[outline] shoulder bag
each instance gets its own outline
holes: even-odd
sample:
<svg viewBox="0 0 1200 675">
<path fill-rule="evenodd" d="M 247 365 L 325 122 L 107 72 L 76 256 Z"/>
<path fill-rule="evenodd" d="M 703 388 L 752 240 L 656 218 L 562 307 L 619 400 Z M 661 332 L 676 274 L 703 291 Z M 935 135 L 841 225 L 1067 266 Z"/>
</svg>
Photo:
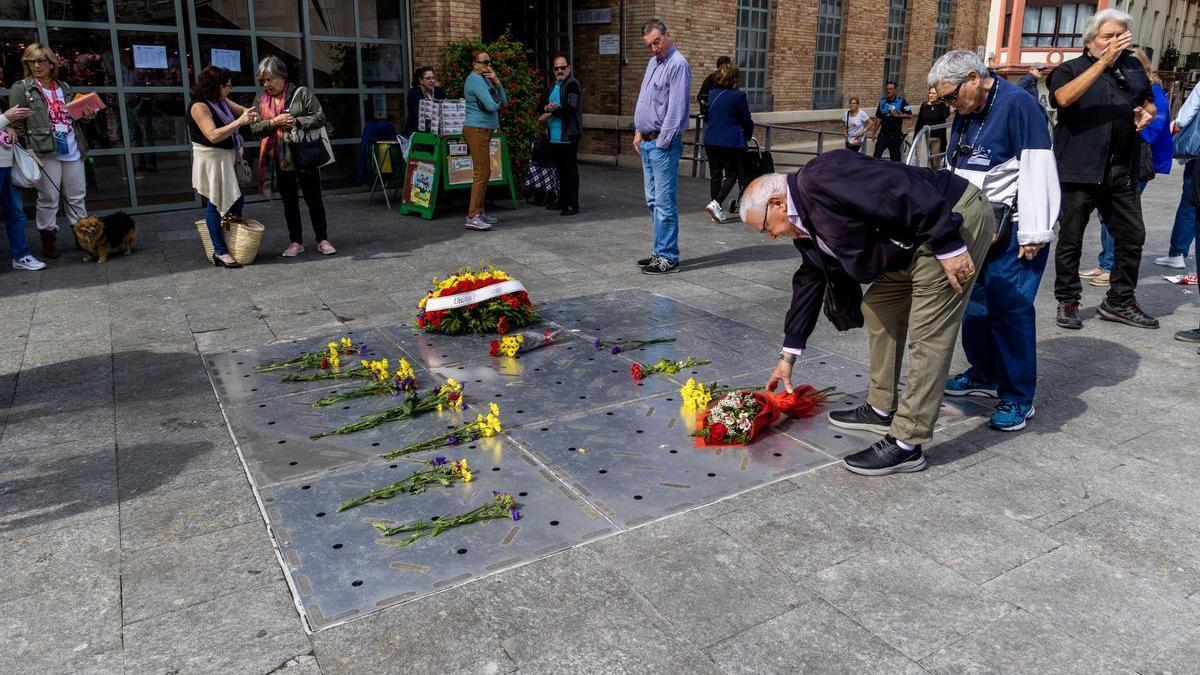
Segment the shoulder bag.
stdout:
<svg viewBox="0 0 1200 675">
<path fill-rule="evenodd" d="M 813 237 L 812 244 L 816 258 L 826 282 L 822 306 L 825 316 L 840 333 L 855 328 L 860 328 L 866 323 L 861 307 L 863 296 L 861 284 L 839 268 L 831 272 L 825 261 L 825 255 L 821 250 L 818 241 L 819 234 L 801 205 L 796 203 L 803 223 Z M 805 263 L 811 262 L 806 258 Z"/>
<path fill-rule="evenodd" d="M 332 153 L 323 127 L 316 129 L 300 129 L 297 124 L 288 133 L 288 143 L 290 147 L 292 164 L 298 169 L 306 171 L 313 171 L 332 162 Z M 292 95 L 292 100 L 287 107 L 289 111 L 300 89 L 298 86 Z"/>
<path fill-rule="evenodd" d="M 12 147 L 13 155 L 13 163 L 11 173 L 11 179 L 14 185 L 23 188 L 37 188 L 41 177 L 41 161 L 35 154 L 30 152 L 20 145 L 15 143 Z"/>
</svg>

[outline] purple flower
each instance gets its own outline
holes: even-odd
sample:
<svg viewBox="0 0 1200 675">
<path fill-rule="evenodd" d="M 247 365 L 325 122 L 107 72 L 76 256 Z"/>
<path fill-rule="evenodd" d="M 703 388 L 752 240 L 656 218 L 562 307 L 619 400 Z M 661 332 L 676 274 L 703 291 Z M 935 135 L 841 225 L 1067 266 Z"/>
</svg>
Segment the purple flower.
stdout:
<svg viewBox="0 0 1200 675">
<path fill-rule="evenodd" d="M 620 347 L 616 345 L 613 345 L 610 351 L 614 355 L 619 354 L 621 351 Z"/>
<path fill-rule="evenodd" d="M 519 521 L 522 517 L 520 511 L 514 508 L 510 510 L 510 516 L 513 521 Z"/>
<path fill-rule="evenodd" d="M 448 463 L 446 457 L 442 456 L 436 456 L 433 461 L 433 466 L 444 466 Z"/>
<path fill-rule="evenodd" d="M 457 435 L 451 434 L 447 439 L 447 445 L 456 445 L 459 443 L 459 439 Z"/>
<path fill-rule="evenodd" d="M 359 344 L 359 354 L 367 353 L 366 352 L 366 345 L 365 341 Z"/>
<path fill-rule="evenodd" d="M 594 349 L 600 350 L 602 346 L 602 344 L 601 340 L 597 339 L 593 342 Z"/>
</svg>

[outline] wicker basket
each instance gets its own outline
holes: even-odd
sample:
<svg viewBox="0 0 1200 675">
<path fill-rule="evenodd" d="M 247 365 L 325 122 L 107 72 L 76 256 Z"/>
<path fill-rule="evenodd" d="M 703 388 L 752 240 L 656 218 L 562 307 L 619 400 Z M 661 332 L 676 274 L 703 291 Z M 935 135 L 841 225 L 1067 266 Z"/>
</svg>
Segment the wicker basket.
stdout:
<svg viewBox="0 0 1200 675">
<path fill-rule="evenodd" d="M 243 265 L 253 264 L 257 255 L 265 228 L 260 222 L 250 219 L 237 221 L 222 221 L 222 227 L 227 248 L 236 261 Z M 206 221 L 202 219 L 195 222 L 195 226 L 199 234 L 204 250 L 206 259 L 211 265 L 214 253 L 214 249 L 208 231 Z"/>
</svg>

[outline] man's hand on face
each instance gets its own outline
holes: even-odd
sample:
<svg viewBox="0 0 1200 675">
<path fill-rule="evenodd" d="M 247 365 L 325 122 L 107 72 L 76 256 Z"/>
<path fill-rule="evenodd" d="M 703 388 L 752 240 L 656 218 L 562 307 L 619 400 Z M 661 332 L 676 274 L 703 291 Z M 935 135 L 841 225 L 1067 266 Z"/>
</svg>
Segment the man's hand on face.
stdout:
<svg viewBox="0 0 1200 675">
<path fill-rule="evenodd" d="M 1113 65 L 1124 51 L 1130 47 L 1133 41 L 1133 33 L 1126 31 L 1108 43 L 1104 51 L 1100 56 L 1099 60 L 1103 62 L 1106 67 Z"/>
<path fill-rule="evenodd" d="M 949 258 L 938 260 L 943 268 L 950 286 L 957 293 L 963 293 L 963 287 L 976 275 L 969 252 L 965 252 Z"/>
</svg>

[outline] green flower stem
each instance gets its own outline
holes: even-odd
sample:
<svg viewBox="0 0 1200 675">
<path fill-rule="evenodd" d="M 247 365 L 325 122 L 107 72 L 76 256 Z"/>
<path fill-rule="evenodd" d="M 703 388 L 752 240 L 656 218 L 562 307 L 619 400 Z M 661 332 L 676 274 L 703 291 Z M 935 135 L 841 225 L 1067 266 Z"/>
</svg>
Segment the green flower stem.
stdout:
<svg viewBox="0 0 1200 675">
<path fill-rule="evenodd" d="M 422 493 L 430 486 L 437 485 L 448 487 L 459 478 L 454 472 L 450 464 L 436 467 L 432 467 L 432 462 L 427 461 L 422 463 L 426 468 L 415 472 L 408 477 L 391 485 L 375 489 L 368 493 L 359 497 L 348 500 L 338 507 L 337 511 L 342 512 L 360 505 L 376 501 L 390 499 L 399 494 L 417 495 Z"/>
<path fill-rule="evenodd" d="M 403 405 L 391 408 L 364 416 L 358 421 L 338 428 L 326 430 L 309 436 L 314 440 L 334 435 L 344 435 L 376 427 L 391 422 L 412 417 L 436 410 L 439 405 L 448 405 L 448 402 L 438 395 L 437 390 L 423 396 L 418 396 L 416 392 L 409 392 Z"/>
<path fill-rule="evenodd" d="M 328 353 L 327 351 L 312 351 L 308 352 L 304 352 L 301 356 L 287 360 L 264 363 L 253 368 L 253 373 L 261 373 L 293 368 L 307 369 L 319 367 L 322 361 Z"/>
<path fill-rule="evenodd" d="M 460 444 L 465 440 L 470 439 L 472 431 L 476 430 L 477 422 L 471 422 L 448 431 L 433 438 L 418 442 L 381 455 L 385 459 L 393 459 L 410 454 L 437 449 L 445 446 L 452 445 L 448 440 L 452 437 L 458 438 Z"/>
<path fill-rule="evenodd" d="M 317 373 L 302 375 L 292 374 L 282 378 L 282 382 L 297 382 L 327 380 L 334 380 L 355 378 L 368 379 L 374 379 L 375 375 L 371 369 L 365 367 L 361 361 L 346 370 L 335 371 L 331 369 Z"/>
<path fill-rule="evenodd" d="M 510 511 L 505 505 L 496 501 L 489 502 L 467 513 L 455 516 L 451 515 L 441 516 L 437 520 L 416 522 L 397 526 L 389 526 L 381 522 L 372 523 L 385 538 L 411 532 L 407 538 L 394 542 L 388 542 L 392 547 L 405 548 L 422 537 L 431 536 L 435 537 L 450 529 L 477 522 L 494 519 L 510 518 Z"/>
<path fill-rule="evenodd" d="M 356 398 L 372 396 L 397 395 L 397 383 L 393 377 L 383 381 L 373 381 L 353 390 L 324 397 L 313 403 L 310 407 L 325 407 L 342 401 Z"/>
</svg>

